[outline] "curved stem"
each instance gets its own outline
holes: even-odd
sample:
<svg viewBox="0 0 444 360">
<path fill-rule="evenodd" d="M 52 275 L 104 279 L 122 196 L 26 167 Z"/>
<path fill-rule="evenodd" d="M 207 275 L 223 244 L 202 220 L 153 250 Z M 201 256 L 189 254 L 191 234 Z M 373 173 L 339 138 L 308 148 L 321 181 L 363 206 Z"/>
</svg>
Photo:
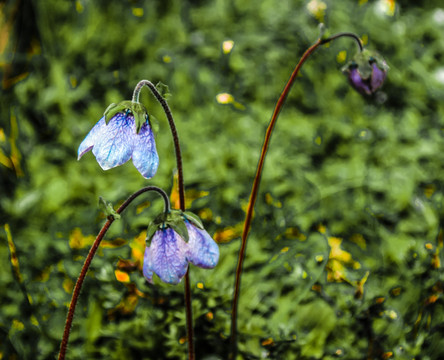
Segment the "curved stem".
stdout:
<svg viewBox="0 0 444 360">
<path fill-rule="evenodd" d="M 136 86 L 133 95 L 132 102 L 138 102 L 140 92 L 143 86 L 147 86 L 150 90 L 163 109 L 167 118 L 171 131 L 173 139 L 176 157 L 176 161 L 178 174 L 178 181 L 179 203 L 180 210 L 185 211 L 185 195 L 183 175 L 183 170 L 180 143 L 172 113 L 167 102 L 159 92 L 154 84 L 147 80 L 141 80 Z M 192 319 L 192 315 L 191 294 L 189 273 L 190 271 L 189 266 L 188 268 L 184 283 L 184 290 L 187 334 L 188 346 L 188 360 L 195 360 L 194 341 L 194 333 Z"/>
<path fill-rule="evenodd" d="M 363 45 L 361 40 L 356 34 L 348 32 L 341 32 L 325 39 L 321 39 L 321 44 L 324 44 L 332 41 L 341 37 L 349 37 L 355 40 L 358 46 L 360 52 L 362 52 L 364 50 Z"/>
<path fill-rule="evenodd" d="M 94 256 L 103 238 L 111 225 L 115 221 L 114 217 L 110 214 L 107 221 L 103 226 L 95 240 L 86 258 L 76 283 L 72 296 L 68 312 L 58 358 L 60 360 L 64 360 L 65 358 L 69 337 L 75 310 L 82 286 L 88 270 Z M 170 206 L 169 200 L 167 194 L 160 188 L 153 186 L 149 186 L 144 188 L 143 188 L 133 194 L 120 206 L 116 212 L 118 214 L 122 213 L 127 208 L 130 203 L 143 193 L 149 191 L 156 191 L 162 196 L 165 203 L 165 211 L 169 210 Z"/>
<path fill-rule="evenodd" d="M 297 64 L 277 102 L 270 121 L 266 131 L 258 164 L 251 191 L 244 223 L 236 271 L 231 317 L 231 349 L 229 358 L 233 360 L 237 357 L 237 317 L 240 292 L 241 279 L 243 264 L 245 257 L 248 236 L 251 226 L 254 208 L 257 197 L 260 182 L 266 155 L 273 130 L 278 117 L 293 84 L 298 74 L 300 69 L 304 63 L 309 57 L 319 46 L 327 43 L 341 37 L 350 37 L 356 40 L 361 51 L 363 50 L 361 41 L 357 35 L 347 32 L 343 32 L 332 36 L 326 39 L 319 39 L 311 46 L 306 50 Z"/>
<path fill-rule="evenodd" d="M 180 209 L 185 212 L 185 200 L 183 174 L 183 170 L 181 154 L 180 143 L 172 113 L 166 101 L 162 96 L 157 89 L 155 85 L 148 80 L 141 80 L 136 86 L 133 95 L 133 102 L 138 102 L 140 92 L 143 86 L 147 86 L 150 90 L 163 109 L 167 118 L 171 131 L 173 138 L 174 145 L 175 149 L 177 169 L 178 173 L 178 183 L 179 199 Z"/>
</svg>

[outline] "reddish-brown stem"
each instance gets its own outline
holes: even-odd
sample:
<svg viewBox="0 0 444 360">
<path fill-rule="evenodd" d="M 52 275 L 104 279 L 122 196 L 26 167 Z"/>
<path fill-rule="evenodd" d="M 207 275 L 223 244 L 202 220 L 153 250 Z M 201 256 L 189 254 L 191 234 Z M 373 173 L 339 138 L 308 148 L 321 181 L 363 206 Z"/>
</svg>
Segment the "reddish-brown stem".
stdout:
<svg viewBox="0 0 444 360">
<path fill-rule="evenodd" d="M 185 195 L 183 175 L 183 170 L 180 145 L 178 136 L 172 113 L 166 101 L 151 82 L 147 80 L 142 80 L 137 85 L 133 95 L 133 101 L 138 101 L 140 91 L 143 86 L 147 86 L 161 105 L 165 113 L 172 133 L 175 150 L 178 176 L 179 208 L 185 212 Z M 75 286 L 67 317 L 59 354 L 59 360 L 65 359 L 68 341 L 73 319 L 75 309 L 83 282 L 91 262 L 99 246 L 101 241 L 115 218 L 110 216 L 98 235 L 89 252 Z M 192 312 L 190 282 L 188 268 L 185 278 L 184 286 L 185 288 L 185 303 L 189 360 L 195 360 L 194 341 L 194 334 L 192 320 Z M 137 197 L 143 192 L 152 190 L 157 191 L 161 194 L 165 202 L 165 212 L 169 207 L 169 202 L 165 193 L 158 188 L 153 186 L 149 186 L 138 191 L 129 197 L 119 208 L 116 212 L 119 214 Z"/>
<path fill-rule="evenodd" d="M 183 170 L 181 154 L 180 144 L 175 123 L 173 118 L 172 113 L 167 102 L 159 92 L 154 84 L 147 80 L 141 80 L 137 85 L 134 91 L 133 97 L 133 101 L 138 101 L 140 92 L 143 86 L 147 86 L 150 90 L 153 95 L 160 104 L 164 111 L 168 121 L 171 131 L 173 139 L 175 151 L 178 176 L 179 200 L 180 208 L 183 212 L 185 209 L 185 196 L 183 174 Z"/>
<path fill-rule="evenodd" d="M 234 291 L 232 306 L 231 321 L 231 348 L 230 359 L 235 359 L 237 354 L 237 314 L 240 291 L 241 276 L 249 231 L 251 227 L 251 223 L 253 216 L 253 211 L 257 196 L 262 172 L 272 132 L 281 109 L 299 71 L 302 65 L 312 52 L 322 43 L 320 39 L 306 51 L 295 68 L 290 78 L 280 96 L 275 107 L 271 120 L 267 128 L 256 172 L 253 183 L 246 214 L 241 241 L 241 246 L 239 251 L 238 262 L 236 272 Z"/>
<path fill-rule="evenodd" d="M 267 152 L 273 129 L 283 106 L 293 84 L 303 64 L 316 49 L 321 45 L 341 37 L 351 37 L 356 41 L 361 52 L 362 50 L 362 45 L 359 37 L 351 33 L 340 33 L 325 39 L 319 39 L 311 46 L 305 52 L 297 64 L 277 102 L 268 126 L 266 132 L 256 172 L 254 179 L 245 217 L 236 271 L 231 317 L 231 336 L 230 340 L 231 344 L 231 349 L 229 358 L 234 360 L 237 355 L 237 321 L 238 305 L 240 293 L 241 275 L 246 252 L 247 240 L 251 225 L 255 203 L 257 198 L 262 172 Z"/>
<path fill-rule="evenodd" d="M 98 235 L 91 248 L 85 261 L 75 286 L 69 308 L 66 321 L 58 359 L 60 360 L 64 360 L 65 358 L 68 342 L 73 319 L 74 314 L 77 303 L 83 283 L 84 279 L 89 268 L 91 262 L 103 238 L 110 226 L 115 219 L 111 216 L 104 225 Z"/>
<path fill-rule="evenodd" d="M 133 101 L 138 101 L 140 92 L 143 86 L 147 86 L 149 88 L 153 95 L 163 108 L 169 124 L 173 139 L 175 151 L 178 176 L 178 181 L 179 203 L 180 210 L 185 211 L 185 195 L 183 173 L 183 169 L 181 153 L 180 143 L 172 113 L 167 102 L 159 92 L 154 84 L 147 80 L 141 80 L 137 85 L 134 91 L 133 97 Z M 195 360 L 194 341 L 194 334 L 192 316 L 191 293 L 190 286 L 189 267 L 185 275 L 184 286 L 185 307 L 186 313 L 186 322 L 188 346 L 188 356 L 189 360 Z"/>
<path fill-rule="evenodd" d="M 103 238 L 111 225 L 114 221 L 114 217 L 110 214 L 107 221 L 103 226 L 95 240 L 86 258 L 75 286 L 69 308 L 66 320 L 65 327 L 59 353 L 58 359 L 63 360 L 65 359 L 67 347 L 75 310 L 82 286 L 88 270 L 94 256 Z M 152 186 L 143 188 L 133 194 L 120 206 L 116 212 L 119 214 L 123 212 L 131 202 L 144 192 L 151 191 L 156 191 L 161 194 L 165 202 L 165 210 L 169 210 L 169 201 L 167 195 L 159 188 Z"/>
<path fill-rule="evenodd" d="M 184 285 L 184 290 L 186 317 L 187 338 L 188 344 L 188 360 L 195 360 L 194 341 L 194 334 L 192 309 L 191 290 L 189 272 L 189 267 L 185 276 Z"/>
</svg>

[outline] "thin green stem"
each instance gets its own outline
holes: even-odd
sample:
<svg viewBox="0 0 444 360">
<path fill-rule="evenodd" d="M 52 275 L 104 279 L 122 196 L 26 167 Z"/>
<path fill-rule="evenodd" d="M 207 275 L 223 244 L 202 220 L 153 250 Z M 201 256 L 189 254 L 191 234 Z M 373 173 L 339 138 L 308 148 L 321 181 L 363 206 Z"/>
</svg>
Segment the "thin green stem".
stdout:
<svg viewBox="0 0 444 360">
<path fill-rule="evenodd" d="M 111 225 L 115 221 L 114 217 L 110 215 L 100 231 L 93 244 L 86 258 L 74 288 L 67 316 L 59 353 L 58 359 L 63 360 L 65 359 L 70 332 L 72 325 L 75 310 L 83 283 L 90 265 L 103 238 Z M 121 214 L 126 209 L 130 203 L 143 193 L 149 191 L 157 191 L 162 197 L 165 204 L 165 211 L 169 211 L 170 205 L 167 194 L 160 188 L 153 186 L 149 186 L 144 188 L 143 188 L 131 195 L 117 210 L 117 214 Z"/>
<path fill-rule="evenodd" d="M 163 109 L 167 118 L 171 131 L 173 139 L 176 157 L 176 161 L 178 174 L 178 181 L 179 203 L 180 210 L 185 211 L 185 192 L 183 176 L 183 170 L 180 143 L 172 113 L 167 102 L 159 92 L 154 84 L 147 80 L 141 80 L 136 86 L 133 95 L 132 102 L 138 102 L 140 92 L 143 86 L 147 86 L 150 90 Z M 188 356 L 189 360 L 195 360 L 194 340 L 193 319 L 192 313 L 191 292 L 189 274 L 190 270 L 188 267 L 184 282 L 184 291 L 185 303 L 188 349 Z"/>
<path fill-rule="evenodd" d="M 354 34 L 344 32 L 332 36 L 326 39 L 319 39 L 311 46 L 306 50 L 297 64 L 290 77 L 277 102 L 270 121 L 266 131 L 258 164 L 251 191 L 244 223 L 236 271 L 231 317 L 231 327 L 230 350 L 229 359 L 236 359 L 238 349 L 237 346 L 237 322 L 238 306 L 240 294 L 241 276 L 246 252 L 247 240 L 250 229 L 253 216 L 254 208 L 258 193 L 262 173 L 268 148 L 273 130 L 281 110 L 296 78 L 302 66 L 309 57 L 319 46 L 327 43 L 341 37 L 350 37 L 356 40 L 361 52 L 362 50 L 362 44 L 358 36 Z"/>
</svg>

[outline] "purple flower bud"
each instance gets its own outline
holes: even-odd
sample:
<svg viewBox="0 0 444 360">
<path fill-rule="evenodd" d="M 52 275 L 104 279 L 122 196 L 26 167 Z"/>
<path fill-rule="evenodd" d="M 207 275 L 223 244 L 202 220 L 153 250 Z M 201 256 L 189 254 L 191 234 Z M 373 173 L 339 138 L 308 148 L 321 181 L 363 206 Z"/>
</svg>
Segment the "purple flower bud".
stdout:
<svg viewBox="0 0 444 360">
<path fill-rule="evenodd" d="M 365 51 L 356 56 L 356 61 L 353 61 L 345 67 L 344 71 L 347 75 L 350 83 L 358 92 L 364 95 L 372 95 L 381 87 L 386 77 L 388 67 L 383 59 L 377 60 L 374 56 L 369 56 L 367 51 Z"/>
<path fill-rule="evenodd" d="M 348 77 L 351 84 L 359 93 L 371 95 L 372 92 L 368 82 L 365 78 L 364 80 L 359 72 L 358 67 L 357 65 L 351 65 L 349 71 L 349 77 Z"/>
<path fill-rule="evenodd" d="M 370 84 L 373 91 L 381 87 L 386 77 L 386 70 L 381 70 L 377 65 L 375 61 L 372 65 L 373 70 L 372 72 Z"/>
</svg>

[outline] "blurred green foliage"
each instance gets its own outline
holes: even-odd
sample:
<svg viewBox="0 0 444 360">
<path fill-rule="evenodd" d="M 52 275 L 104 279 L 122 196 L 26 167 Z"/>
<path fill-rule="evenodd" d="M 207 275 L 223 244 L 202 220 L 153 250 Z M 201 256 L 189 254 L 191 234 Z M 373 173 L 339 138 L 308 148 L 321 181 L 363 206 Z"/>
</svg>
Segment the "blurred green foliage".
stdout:
<svg viewBox="0 0 444 360">
<path fill-rule="evenodd" d="M 130 163 L 103 173 L 91 154 L 76 162 L 76 148 L 110 103 L 130 99 L 135 83 L 144 78 L 170 86 L 169 102 L 176 119 L 183 152 L 185 182 L 191 210 L 201 216 L 207 229 L 221 242 L 221 260 L 215 270 L 191 269 L 197 357 L 201 359 L 223 359 L 227 357 L 232 292 L 241 225 L 265 129 L 278 96 L 303 51 L 318 38 L 318 22 L 324 20 L 331 32 L 353 31 L 364 39 L 368 47 L 384 56 L 390 67 L 387 82 L 375 98 L 364 98 L 350 88 L 340 69 L 357 51 L 353 41 L 342 39 L 318 50 L 304 66 L 278 122 L 269 151 L 247 251 L 239 310 L 239 358 L 300 359 L 440 359 L 444 357 L 443 267 L 444 83 L 444 10 L 439 0 L 422 2 L 385 0 L 201 1 L 56 1 L 11 0 L 0 2 L 0 58 L 2 82 L 0 114 L 0 304 L 0 359 L 53 359 L 57 354 L 73 285 L 91 243 L 104 221 L 97 206 L 99 195 L 116 204 L 147 183 Z M 182 286 L 147 285 L 140 272 L 145 228 L 163 204 L 152 194 L 131 206 L 112 227 L 87 276 L 75 319 L 68 351 L 68 359 L 185 359 L 186 352 Z M 171 136 L 160 108 L 144 89 L 141 99 L 160 123 L 157 143 L 161 163 L 157 174 L 149 183 L 171 190 L 175 164 Z"/>
</svg>

